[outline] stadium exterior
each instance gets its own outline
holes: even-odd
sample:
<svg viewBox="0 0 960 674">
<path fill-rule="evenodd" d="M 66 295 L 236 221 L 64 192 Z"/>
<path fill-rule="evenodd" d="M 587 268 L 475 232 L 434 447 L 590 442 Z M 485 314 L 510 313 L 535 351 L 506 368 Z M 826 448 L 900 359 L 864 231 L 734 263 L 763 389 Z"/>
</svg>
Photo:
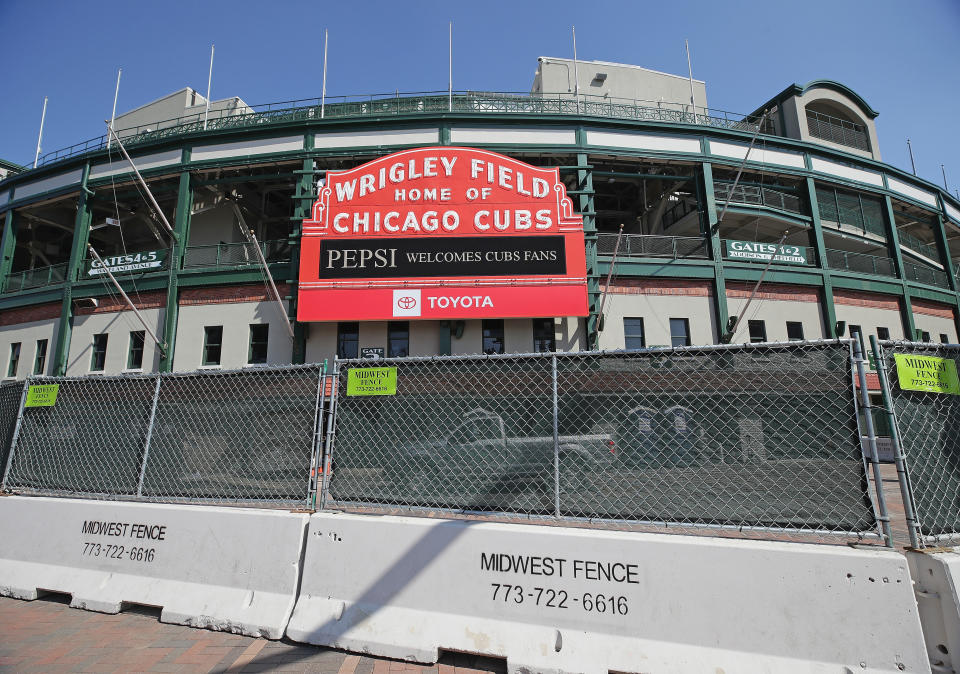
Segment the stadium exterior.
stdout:
<svg viewBox="0 0 960 674">
<path fill-rule="evenodd" d="M 960 260 L 960 204 L 947 191 L 881 161 L 873 108 L 843 84 L 822 80 L 788 87 L 747 116 L 708 109 L 704 83 L 624 65 L 542 58 L 530 95 L 462 92 L 303 101 L 252 107 L 236 98 L 213 102 L 207 116 L 203 98 L 187 88 L 118 118 L 115 127 L 176 235 L 169 237 L 117 147 L 102 137 L 45 155 L 33 170 L 0 161 L 0 214 L 3 230 L 0 266 L 0 350 L 4 377 L 191 370 L 311 362 L 380 349 L 388 356 L 633 348 L 645 346 L 832 338 L 846 332 L 957 343 L 960 314 L 956 260 Z M 327 171 L 348 169 L 398 151 L 435 145 L 485 149 L 537 167 L 555 167 L 584 223 L 588 317 L 542 316 L 533 302 L 526 317 L 449 320 L 297 322 L 302 227 Z M 159 350 L 88 251 L 89 243 L 105 261 L 165 348 Z M 274 302 L 260 261 L 239 223 L 255 231 L 283 305 Z M 294 323 L 290 338 L 283 313 Z"/>
</svg>

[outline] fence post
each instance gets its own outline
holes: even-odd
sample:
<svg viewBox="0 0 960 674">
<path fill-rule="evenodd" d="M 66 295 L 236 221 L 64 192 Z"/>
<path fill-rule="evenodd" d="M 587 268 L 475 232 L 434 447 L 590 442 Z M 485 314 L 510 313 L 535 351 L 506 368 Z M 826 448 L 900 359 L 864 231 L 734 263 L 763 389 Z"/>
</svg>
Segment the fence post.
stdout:
<svg viewBox="0 0 960 674">
<path fill-rule="evenodd" d="M 8 476 L 11 469 L 21 426 L 22 419 L 24 411 L 24 406 L 29 387 L 31 377 L 27 377 L 24 381 L 20 402 L 19 410 L 12 437 L 6 464 L 3 472 L 2 483 L 0 483 L 0 492 L 6 491 Z"/>
<path fill-rule="evenodd" d="M 155 421 L 155 416 L 158 404 L 159 391 L 161 384 L 161 375 L 157 375 L 150 417 L 146 435 L 142 464 L 138 479 L 137 494 L 138 498 L 142 496 L 143 487 L 146 469 Z"/>
<path fill-rule="evenodd" d="M 309 506 L 315 510 L 317 498 L 317 487 L 319 482 L 320 460 L 320 450 L 322 443 L 324 425 L 323 412 L 325 404 L 326 359 L 319 370 L 318 379 L 314 426 L 314 437 L 312 446 L 310 463 L 311 469 L 307 497 Z"/>
<path fill-rule="evenodd" d="M 916 519 L 912 489 L 910 488 L 906 465 L 906 458 L 900 443 L 898 427 L 888 380 L 885 356 L 875 336 L 871 334 L 870 339 L 871 346 L 877 366 L 878 377 L 882 393 L 884 409 L 887 417 L 890 430 L 890 436 L 898 478 L 911 547 L 916 548 L 922 547 L 919 535 L 919 525 Z"/>
<path fill-rule="evenodd" d="M 887 547 L 894 547 L 889 516 L 886 506 L 879 463 L 869 395 L 867 388 L 865 369 L 865 360 L 861 349 L 859 337 L 855 337 L 852 341 L 853 351 L 860 391 L 861 408 L 864 412 L 863 417 L 867 433 L 869 450 L 868 458 L 872 466 L 874 485 L 879 513 L 879 517 L 885 538 Z"/>
<path fill-rule="evenodd" d="M 339 358 L 335 356 L 331 384 L 331 392 L 330 403 L 327 416 L 326 434 L 324 452 L 321 464 L 323 478 L 321 487 L 320 510 L 324 510 L 329 490 L 329 482 L 332 463 L 333 440 L 335 435 L 336 413 L 339 394 Z"/>
<path fill-rule="evenodd" d="M 551 359 L 552 367 L 552 394 L 553 420 L 552 418 L 553 432 L 554 464 L 554 508 L 556 517 L 560 517 L 561 512 L 560 505 L 560 468 L 559 445 L 558 422 L 558 380 L 557 359 L 556 354 L 553 354 Z"/>
</svg>

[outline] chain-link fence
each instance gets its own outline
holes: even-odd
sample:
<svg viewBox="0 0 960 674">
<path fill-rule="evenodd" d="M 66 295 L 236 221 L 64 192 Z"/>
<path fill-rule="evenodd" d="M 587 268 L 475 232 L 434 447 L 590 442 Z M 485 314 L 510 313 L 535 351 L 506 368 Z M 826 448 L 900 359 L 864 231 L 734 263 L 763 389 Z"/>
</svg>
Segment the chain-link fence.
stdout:
<svg viewBox="0 0 960 674">
<path fill-rule="evenodd" d="M 960 345 L 882 341 L 874 345 L 884 403 L 891 418 L 891 437 L 898 466 L 907 522 L 914 545 L 929 544 L 960 539 L 960 384 L 957 380 L 957 363 L 960 358 Z"/>
<path fill-rule="evenodd" d="M 23 391 L 23 382 L 0 383 L 0 472 L 6 466 L 17 418 L 19 413 Z"/>
<path fill-rule="evenodd" d="M 676 523 L 710 526 L 875 535 L 878 522 L 867 481 L 856 416 L 850 340 L 596 353 L 390 359 L 375 364 L 395 371 L 395 393 L 388 395 L 352 395 L 349 379 L 370 370 L 370 361 L 337 361 L 336 436 L 331 448 L 332 473 L 324 502 L 334 506 L 374 506 L 548 516 L 577 520 Z"/>
<path fill-rule="evenodd" d="M 300 503 L 311 501 L 311 467 L 317 464 L 323 365 L 308 365 L 226 371 L 108 377 L 32 378 L 25 385 L 57 386 L 55 402 L 47 406 L 17 405 L 13 417 L 18 419 L 2 488 L 24 492 L 119 498 L 229 502 L 238 501 Z"/>
</svg>

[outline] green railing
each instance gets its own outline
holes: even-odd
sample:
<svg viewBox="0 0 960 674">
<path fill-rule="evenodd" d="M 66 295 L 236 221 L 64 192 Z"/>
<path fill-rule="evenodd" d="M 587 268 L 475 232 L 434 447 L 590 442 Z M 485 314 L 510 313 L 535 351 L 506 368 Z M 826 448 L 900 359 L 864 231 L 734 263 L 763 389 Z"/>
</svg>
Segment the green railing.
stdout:
<svg viewBox="0 0 960 674">
<path fill-rule="evenodd" d="M 623 235 L 617 253 L 617 258 L 644 257 L 650 257 L 680 259 L 708 259 L 708 254 L 705 240 L 700 237 L 685 237 L 654 235 Z M 597 239 L 597 254 L 603 256 L 612 256 L 617 242 L 618 235 L 611 233 L 599 233 Z"/>
<path fill-rule="evenodd" d="M 225 243 L 188 247 L 185 252 L 183 265 L 183 269 L 236 267 L 255 266 L 259 264 L 259 258 L 250 243 L 241 242 L 239 243 Z M 285 261 L 289 259 L 289 244 L 287 240 L 272 240 L 259 243 L 266 262 L 274 262 Z"/>
<path fill-rule="evenodd" d="M 811 136 L 864 151 L 870 152 L 869 138 L 864 126 L 825 114 L 806 109 L 806 114 L 809 132 Z"/>
<path fill-rule="evenodd" d="M 5 285 L 4 292 L 9 293 L 18 292 L 24 290 L 63 283 L 67 271 L 68 263 L 62 263 L 55 265 L 31 269 L 10 274 Z"/>
<path fill-rule="evenodd" d="M 828 264 L 831 269 L 844 270 L 868 274 L 891 277 L 896 277 L 896 272 L 893 260 L 889 258 L 841 250 L 827 249 L 826 254 Z"/>
<path fill-rule="evenodd" d="M 760 205 L 796 213 L 803 213 L 802 202 L 798 196 L 782 191 L 764 187 L 745 185 L 737 185 L 735 189 L 732 182 L 722 181 L 716 181 L 714 187 L 715 199 L 719 201 L 755 205 Z"/>
<path fill-rule="evenodd" d="M 931 260 L 939 263 L 940 259 L 939 251 L 934 243 L 927 243 L 906 231 L 902 230 L 898 230 L 897 234 L 901 247 L 910 249 Z"/>
<path fill-rule="evenodd" d="M 408 94 L 378 94 L 359 96 L 328 97 L 323 105 L 319 98 L 294 100 L 268 104 L 211 110 L 206 120 L 201 112 L 117 131 L 127 147 L 201 131 L 265 126 L 290 122 L 397 115 L 451 112 L 461 113 L 553 114 L 590 116 L 620 119 L 691 124 L 753 132 L 758 118 L 716 109 L 697 107 L 694 112 L 689 106 L 636 99 L 621 99 L 583 95 L 578 99 L 569 94 L 549 94 L 535 95 L 516 93 L 461 91 L 450 95 L 446 91 Z M 39 166 L 105 148 L 107 139 L 104 135 L 44 154 L 39 160 Z M 766 125 L 763 130 L 772 133 L 772 129 Z"/>
<path fill-rule="evenodd" d="M 904 261 L 904 274 L 907 279 L 928 285 L 932 285 L 944 288 L 949 288 L 949 277 L 945 272 L 922 265 L 907 261 Z"/>
</svg>

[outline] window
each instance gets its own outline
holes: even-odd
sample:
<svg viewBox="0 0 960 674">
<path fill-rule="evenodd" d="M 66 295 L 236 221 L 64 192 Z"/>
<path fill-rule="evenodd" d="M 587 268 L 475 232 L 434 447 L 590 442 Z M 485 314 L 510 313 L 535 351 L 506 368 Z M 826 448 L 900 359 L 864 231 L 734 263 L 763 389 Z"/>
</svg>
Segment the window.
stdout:
<svg viewBox="0 0 960 674">
<path fill-rule="evenodd" d="M 553 318 L 533 319 L 533 348 L 534 352 L 556 352 L 555 324 Z"/>
<path fill-rule="evenodd" d="M 767 337 L 765 325 L 765 321 L 761 320 L 749 320 L 748 324 L 750 339 L 751 343 L 767 342 Z"/>
<path fill-rule="evenodd" d="M 265 324 L 250 324 L 249 330 L 248 364 L 263 364 L 267 363 L 269 330 L 269 325 Z"/>
<path fill-rule="evenodd" d="M 359 354 L 359 322 L 342 322 L 338 323 L 337 342 L 337 358 L 357 358 Z"/>
<path fill-rule="evenodd" d="M 482 350 L 484 354 L 500 354 L 504 353 L 504 320 L 482 320 Z"/>
<path fill-rule="evenodd" d="M 940 341 L 942 344 L 946 344 L 950 343 L 949 338 L 947 334 L 942 333 L 939 335 Z"/>
<path fill-rule="evenodd" d="M 890 333 L 888 328 L 884 327 L 877 327 L 877 335 L 878 339 L 883 340 L 890 340 Z"/>
<path fill-rule="evenodd" d="M 670 318 L 671 346 L 675 347 L 690 346 L 691 342 L 689 332 L 689 320 L 685 318 Z"/>
<path fill-rule="evenodd" d="M 223 326 L 206 326 L 204 329 L 204 340 L 202 364 L 205 366 L 213 366 L 220 365 L 221 361 L 222 350 Z"/>
<path fill-rule="evenodd" d="M 105 365 L 108 337 L 106 333 L 93 335 L 93 345 L 90 370 L 91 372 L 104 371 Z"/>
<path fill-rule="evenodd" d="M 387 357 L 405 357 L 409 355 L 409 321 L 393 321 L 388 323 L 388 342 Z"/>
<path fill-rule="evenodd" d="M 15 377 L 17 374 L 19 360 L 21 347 L 21 343 L 11 343 L 10 355 L 7 374 L 8 377 Z"/>
<path fill-rule="evenodd" d="M 804 338 L 803 326 L 802 322 L 791 322 L 786 322 L 787 336 L 789 341 L 802 341 Z"/>
<path fill-rule="evenodd" d="M 927 331 L 922 331 L 921 334 L 921 341 L 924 342 L 930 342 L 931 340 L 931 336 L 929 332 Z"/>
<path fill-rule="evenodd" d="M 862 327 L 858 325 L 850 325 L 849 328 L 850 337 L 858 340 L 860 344 L 861 351 L 862 355 L 867 353 L 862 330 Z"/>
<path fill-rule="evenodd" d="M 47 349 L 49 340 L 43 339 L 37 341 L 33 374 L 40 375 L 44 373 L 46 362 Z"/>
<path fill-rule="evenodd" d="M 625 349 L 641 349 L 646 347 L 645 339 L 643 318 L 638 318 L 624 317 L 624 327 Z"/>
<path fill-rule="evenodd" d="M 142 369 L 145 338 L 145 331 L 130 331 L 127 365 L 127 369 L 134 370 Z"/>
</svg>

